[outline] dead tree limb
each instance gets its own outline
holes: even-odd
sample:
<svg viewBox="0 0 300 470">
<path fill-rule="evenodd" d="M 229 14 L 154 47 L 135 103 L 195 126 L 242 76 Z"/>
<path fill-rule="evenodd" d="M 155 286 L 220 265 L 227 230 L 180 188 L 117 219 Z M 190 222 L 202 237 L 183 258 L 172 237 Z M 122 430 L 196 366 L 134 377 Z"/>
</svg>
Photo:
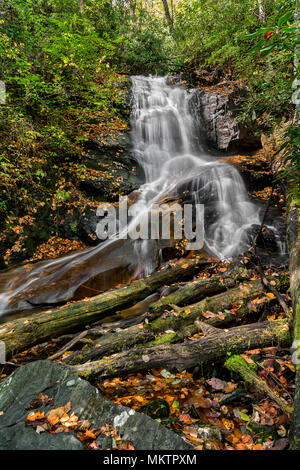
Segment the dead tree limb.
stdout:
<svg viewBox="0 0 300 470">
<path fill-rule="evenodd" d="M 285 413 L 292 414 L 292 409 L 285 400 L 276 395 L 270 387 L 261 379 L 257 375 L 255 371 L 251 369 L 251 368 L 242 357 L 238 355 L 234 355 L 228 359 L 225 363 L 225 367 L 231 371 L 240 375 L 246 383 L 255 388 L 259 392 L 267 396 L 278 405 L 281 410 Z"/>
<path fill-rule="evenodd" d="M 172 370 L 182 371 L 205 363 L 224 360 L 228 353 L 237 354 L 249 349 L 263 348 L 275 345 L 286 347 L 291 344 L 291 337 L 288 324 L 284 319 L 275 321 L 258 323 L 232 328 L 228 330 L 213 330 L 197 341 L 191 341 L 177 344 L 137 348 L 133 350 L 126 351 L 98 361 L 75 366 L 69 366 L 75 373 L 87 379 L 103 379 L 109 377 L 120 376 L 162 367 Z M 208 328 L 204 323 L 203 329 Z"/>
</svg>

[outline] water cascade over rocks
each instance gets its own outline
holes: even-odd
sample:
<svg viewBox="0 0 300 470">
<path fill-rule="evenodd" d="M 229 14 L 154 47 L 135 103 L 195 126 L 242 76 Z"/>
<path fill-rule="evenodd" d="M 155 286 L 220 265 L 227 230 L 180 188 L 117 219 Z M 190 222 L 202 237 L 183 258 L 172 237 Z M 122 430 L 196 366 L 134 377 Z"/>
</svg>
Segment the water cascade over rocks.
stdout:
<svg viewBox="0 0 300 470">
<path fill-rule="evenodd" d="M 250 200 L 242 178 L 237 169 L 204 152 L 198 140 L 197 123 L 190 106 L 191 93 L 179 86 L 173 86 L 168 78 L 162 78 L 137 76 L 132 78 L 131 140 L 134 157 L 144 172 L 145 182 L 139 189 L 131 209 L 131 216 L 127 226 L 122 229 L 122 237 L 115 236 L 89 249 L 54 260 L 41 262 L 34 265 L 24 266 L 8 271 L 0 276 L 0 313 L 21 310 L 43 304 L 53 304 L 73 298 L 78 288 L 91 279 L 102 274 L 102 287 L 115 271 L 130 273 L 131 278 L 151 274 L 157 267 L 160 248 L 156 240 L 134 240 L 126 237 L 128 231 L 135 229 L 147 217 L 153 205 L 165 201 L 179 199 L 184 202 L 204 205 L 204 250 L 211 255 L 220 259 L 230 259 L 247 250 L 254 243 L 253 227 L 260 226 L 264 212 L 261 207 Z M 275 227 L 270 226 L 278 240 L 278 251 L 285 249 Z"/>
</svg>

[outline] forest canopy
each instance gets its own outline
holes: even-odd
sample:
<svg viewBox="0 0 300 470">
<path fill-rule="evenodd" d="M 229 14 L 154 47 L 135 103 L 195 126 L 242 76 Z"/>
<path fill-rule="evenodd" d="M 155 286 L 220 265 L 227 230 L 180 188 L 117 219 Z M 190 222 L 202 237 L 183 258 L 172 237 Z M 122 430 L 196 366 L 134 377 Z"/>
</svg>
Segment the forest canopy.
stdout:
<svg viewBox="0 0 300 470">
<path fill-rule="evenodd" d="M 58 166 L 65 161 L 80 161 L 81 149 L 86 137 L 86 128 L 97 122 L 107 123 L 122 118 L 120 103 L 121 97 L 116 87 L 121 75 L 149 74 L 192 73 L 197 76 L 199 87 L 225 81 L 239 84 L 248 92 L 238 118 L 259 135 L 263 132 L 271 133 L 280 122 L 294 119 L 294 107 L 291 98 L 295 74 L 294 52 L 299 40 L 296 36 L 296 25 L 294 16 L 295 0 L 79 0 L 0 0 L 0 78 L 6 85 L 6 103 L 0 106 L 0 131 L 2 137 L 0 147 L 1 168 L 0 173 L 0 222 L 5 229 L 10 218 L 25 213 L 36 204 L 36 196 L 52 188 L 51 179 L 56 177 Z M 297 146 L 300 131 L 293 126 L 287 135 L 293 149 Z M 297 156 L 293 156 L 293 166 L 298 169 Z M 35 187 L 35 198 L 31 195 Z"/>
</svg>

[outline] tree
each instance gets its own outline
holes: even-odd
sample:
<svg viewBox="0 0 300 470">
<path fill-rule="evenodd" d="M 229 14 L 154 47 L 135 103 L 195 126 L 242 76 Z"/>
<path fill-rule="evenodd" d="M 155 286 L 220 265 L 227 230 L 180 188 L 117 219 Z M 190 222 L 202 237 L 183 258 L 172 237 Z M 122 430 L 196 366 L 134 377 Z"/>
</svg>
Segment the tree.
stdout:
<svg viewBox="0 0 300 470">
<path fill-rule="evenodd" d="M 263 0 L 258 0 L 259 17 L 259 20 L 261 24 L 264 24 L 265 22 L 265 10 L 263 2 Z"/>
<path fill-rule="evenodd" d="M 165 14 L 166 19 L 168 24 L 171 29 L 173 28 L 173 22 L 171 17 L 169 8 L 167 0 L 162 0 L 163 2 L 163 3 Z"/>
<path fill-rule="evenodd" d="M 136 0 L 131 0 L 130 3 L 130 14 L 133 20 L 135 20 L 136 10 Z"/>
</svg>

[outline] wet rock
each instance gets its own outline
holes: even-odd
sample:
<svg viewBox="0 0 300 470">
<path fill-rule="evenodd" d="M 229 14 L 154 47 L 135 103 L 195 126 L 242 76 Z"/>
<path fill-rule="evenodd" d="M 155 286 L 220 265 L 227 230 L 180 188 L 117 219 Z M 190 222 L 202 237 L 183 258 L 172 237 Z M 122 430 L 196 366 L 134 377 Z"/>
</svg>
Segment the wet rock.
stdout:
<svg viewBox="0 0 300 470">
<path fill-rule="evenodd" d="M 245 149 L 250 148 L 256 148 L 260 147 L 260 141 L 246 128 L 238 123 L 237 117 L 241 110 L 241 105 L 245 91 L 231 87 L 227 87 L 214 91 L 214 86 L 209 89 L 193 89 L 190 103 L 192 108 L 199 121 L 199 131 L 202 141 L 220 151 L 224 151 L 241 148 Z"/>
<path fill-rule="evenodd" d="M 276 226 L 279 223 L 274 223 L 273 227 L 267 225 L 263 225 L 262 230 L 259 224 L 252 226 L 248 233 L 249 238 L 254 241 L 256 240 L 257 247 L 265 251 L 270 254 L 276 254 L 279 249 L 279 242 L 281 238 L 280 232 Z M 281 224 L 284 224 L 283 219 Z M 276 220 L 273 222 L 277 222 Z M 284 240 L 284 238 L 281 239 Z"/>
<path fill-rule="evenodd" d="M 106 424 L 114 426 L 123 439 L 131 442 L 135 449 L 156 450 L 183 450 L 191 448 L 180 437 L 151 418 L 128 408 L 114 404 L 102 396 L 98 390 L 86 381 L 76 377 L 66 366 L 46 360 L 31 363 L 19 368 L 0 385 L 0 411 L 4 413 L 0 417 L 0 450 L 25 449 L 81 450 L 83 446 L 74 433 L 49 434 L 47 431 L 39 434 L 33 429 L 25 425 L 25 421 L 30 411 L 26 407 L 35 399 L 40 392 L 46 393 L 48 397 L 54 399 L 54 403 L 37 409 L 46 413 L 50 410 L 65 405 L 71 400 L 71 410 L 82 420 L 89 420 L 93 429 L 99 429 Z M 110 440 L 99 436 L 98 439 L 103 448 L 110 448 Z"/>
<path fill-rule="evenodd" d="M 88 172 L 79 179 L 79 188 L 85 192 L 88 196 L 94 196 L 97 200 L 118 201 L 119 195 L 126 195 L 139 188 L 144 180 L 143 172 L 136 162 L 130 151 L 130 139 L 128 131 L 121 131 L 112 135 L 108 135 L 101 138 L 95 138 L 88 141 L 85 148 L 85 154 L 83 158 L 83 162 L 86 167 L 94 171 Z"/>
<path fill-rule="evenodd" d="M 232 165 L 236 167 L 242 175 L 249 191 L 256 191 L 261 190 L 268 186 L 272 186 L 273 179 L 273 175 L 270 169 L 269 161 L 261 150 L 252 155 L 238 155 L 229 157 L 225 157 L 221 160 Z"/>
<path fill-rule="evenodd" d="M 237 402 L 243 401 L 243 399 L 247 396 L 247 392 L 246 391 L 239 388 L 237 388 L 232 392 L 227 394 L 222 398 L 220 402 L 220 406 L 231 404 Z"/>
<path fill-rule="evenodd" d="M 99 239 L 97 238 L 96 231 L 97 224 L 100 219 L 96 214 L 97 210 L 97 206 L 87 206 L 85 207 L 72 207 L 67 210 L 69 211 L 62 211 L 58 225 L 58 231 L 61 236 L 73 240 L 80 240 L 90 245 L 93 245 L 99 243 Z"/>
</svg>

